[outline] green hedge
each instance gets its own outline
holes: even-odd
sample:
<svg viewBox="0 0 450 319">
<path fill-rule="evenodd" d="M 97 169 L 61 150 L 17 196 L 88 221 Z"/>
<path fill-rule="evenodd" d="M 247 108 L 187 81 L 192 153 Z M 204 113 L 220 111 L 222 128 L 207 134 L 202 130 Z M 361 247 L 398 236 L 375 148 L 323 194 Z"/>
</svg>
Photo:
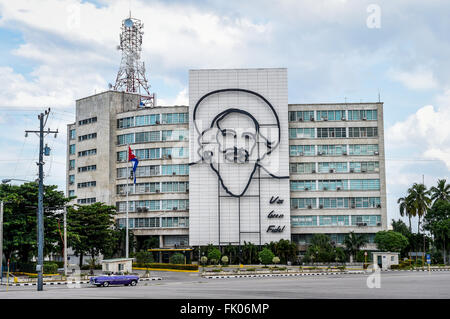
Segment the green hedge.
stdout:
<svg viewBox="0 0 450 319">
<path fill-rule="evenodd" d="M 148 268 L 165 269 L 186 270 L 198 270 L 198 265 L 190 264 L 180 264 L 160 263 L 133 263 L 133 267 L 138 268 Z"/>
</svg>

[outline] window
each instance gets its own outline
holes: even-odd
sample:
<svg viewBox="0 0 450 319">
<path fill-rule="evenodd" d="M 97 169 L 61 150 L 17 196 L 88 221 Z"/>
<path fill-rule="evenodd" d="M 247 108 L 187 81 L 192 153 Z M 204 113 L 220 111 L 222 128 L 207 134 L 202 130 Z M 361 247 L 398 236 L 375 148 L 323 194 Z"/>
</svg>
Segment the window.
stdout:
<svg viewBox="0 0 450 319">
<path fill-rule="evenodd" d="M 75 160 L 70 160 L 69 163 L 69 170 L 71 170 L 75 169 Z"/>
<path fill-rule="evenodd" d="M 69 190 L 69 197 L 71 197 L 75 196 L 75 191 L 73 190 Z"/>
<path fill-rule="evenodd" d="M 95 155 L 97 154 L 97 150 L 95 149 L 90 149 L 92 150 L 87 150 L 79 152 L 78 151 L 78 156 L 81 157 Z"/>
<path fill-rule="evenodd" d="M 351 215 L 351 220 L 352 226 L 377 226 L 378 223 L 381 223 L 381 215 L 353 215 L 352 217 Z"/>
<path fill-rule="evenodd" d="M 179 165 L 162 165 L 162 175 L 188 175 L 189 173 L 189 166 L 186 164 L 181 164 Z"/>
<path fill-rule="evenodd" d="M 317 154 L 318 155 L 343 155 L 347 150 L 347 146 L 345 145 L 318 145 Z"/>
<path fill-rule="evenodd" d="M 291 201 L 291 208 L 294 209 L 316 208 L 316 198 L 292 198 Z"/>
<path fill-rule="evenodd" d="M 189 155 L 187 149 L 188 148 L 180 147 L 174 147 L 172 148 L 162 148 L 162 157 L 165 158 L 187 158 Z"/>
<path fill-rule="evenodd" d="M 180 141 L 187 140 L 189 135 L 188 131 L 186 130 L 165 130 L 167 131 L 162 131 L 162 141 Z"/>
<path fill-rule="evenodd" d="M 162 124 L 179 124 L 188 123 L 188 113 L 164 113 L 166 114 L 162 114 Z"/>
<path fill-rule="evenodd" d="M 134 151 L 136 156 L 139 160 L 152 159 L 158 159 L 161 157 L 160 154 L 160 148 L 152 148 L 148 149 L 139 149 Z M 126 162 L 126 157 L 125 160 Z"/>
<path fill-rule="evenodd" d="M 380 198 L 381 197 L 357 197 L 353 198 L 350 198 L 351 207 L 354 208 L 374 208 L 379 207 L 380 203 L 381 203 Z"/>
<path fill-rule="evenodd" d="M 69 184 L 73 184 L 75 181 L 75 175 L 69 175 Z"/>
<path fill-rule="evenodd" d="M 317 226 L 317 216 L 291 216 L 291 225 L 292 227 L 311 226 Z"/>
<path fill-rule="evenodd" d="M 117 122 L 117 128 L 120 129 L 134 127 L 134 117 L 128 117 L 126 118 L 118 119 Z"/>
<path fill-rule="evenodd" d="M 316 181 L 314 180 L 302 180 L 298 181 L 290 181 L 291 191 L 301 191 L 312 190 L 316 190 Z"/>
<path fill-rule="evenodd" d="M 342 120 L 343 117 L 345 117 L 345 111 L 341 110 L 326 110 L 324 111 L 317 111 L 317 121 L 338 121 Z"/>
<path fill-rule="evenodd" d="M 162 200 L 161 203 L 161 209 L 164 210 L 188 210 L 189 208 L 189 201 L 184 199 L 175 199 L 173 200 Z"/>
<path fill-rule="evenodd" d="M 314 111 L 290 111 L 289 114 L 289 120 L 290 122 L 307 121 L 313 121 L 314 119 Z"/>
<path fill-rule="evenodd" d="M 71 129 L 69 134 L 70 138 L 70 140 L 74 140 L 76 137 L 76 131 L 75 129 Z"/>
<path fill-rule="evenodd" d="M 95 187 L 96 185 L 96 181 L 91 181 L 89 182 L 85 182 L 79 183 L 78 182 L 77 187 L 80 188 Z"/>
<path fill-rule="evenodd" d="M 290 172 L 293 173 L 312 173 L 314 170 L 315 172 L 315 163 L 290 163 Z"/>
<path fill-rule="evenodd" d="M 358 179 L 354 180 L 350 180 L 350 190 L 380 190 L 380 183 L 379 179 Z"/>
<path fill-rule="evenodd" d="M 136 170 L 136 177 L 144 177 L 159 176 L 160 174 L 160 166 L 158 165 L 151 165 L 149 166 L 138 166 Z M 117 178 L 126 178 L 127 176 L 126 171 L 127 173 L 127 167 L 117 168 Z M 131 176 L 132 167 L 128 167 L 129 172 L 128 176 Z"/>
<path fill-rule="evenodd" d="M 172 227 L 185 228 L 189 227 L 189 218 L 187 217 L 162 217 L 161 220 L 161 227 L 168 227 L 168 228 Z"/>
<path fill-rule="evenodd" d="M 321 208 L 326 208 L 324 209 L 333 208 L 331 209 L 340 208 L 349 208 L 349 198 L 336 198 L 332 197 L 334 198 L 319 198 L 319 204 Z"/>
<path fill-rule="evenodd" d="M 376 144 L 364 144 L 360 145 L 356 144 L 350 144 L 349 147 L 349 155 L 377 155 L 378 151 L 378 145 Z"/>
<path fill-rule="evenodd" d="M 119 145 L 123 145 L 130 144 L 134 143 L 134 133 L 129 133 L 131 134 L 118 135 L 117 138 L 117 144 Z"/>
<path fill-rule="evenodd" d="M 345 138 L 346 136 L 346 128 L 344 127 L 342 128 L 317 128 L 317 137 L 320 138 Z"/>
<path fill-rule="evenodd" d="M 175 192 L 185 192 L 189 189 L 188 182 L 162 182 L 162 192 L 166 193 Z"/>
<path fill-rule="evenodd" d="M 313 128 L 289 128 L 289 138 L 293 139 L 298 138 L 314 138 L 315 136 L 315 129 Z"/>
<path fill-rule="evenodd" d="M 96 198 L 86 198 L 84 199 L 78 199 L 77 202 L 79 204 L 91 204 L 96 202 Z"/>
<path fill-rule="evenodd" d="M 136 143 L 153 142 L 159 141 L 161 140 L 160 135 L 160 131 L 151 131 L 147 132 L 142 132 L 136 133 L 135 140 Z"/>
<path fill-rule="evenodd" d="M 135 121 L 135 126 L 143 126 L 159 124 L 160 122 L 160 114 L 151 114 L 153 115 L 148 115 L 136 116 Z"/>
<path fill-rule="evenodd" d="M 350 162 L 350 170 L 353 172 L 378 172 L 379 170 L 379 162 Z"/>
<path fill-rule="evenodd" d="M 347 190 L 348 188 L 348 180 L 319 180 L 318 183 L 318 189 L 321 190 Z"/>
<path fill-rule="evenodd" d="M 367 120 L 377 120 L 377 110 L 349 110 L 348 113 L 348 120 L 352 121 Z"/>
<path fill-rule="evenodd" d="M 347 163 L 348 162 L 319 162 L 318 165 L 318 172 L 321 173 L 341 173 L 348 172 Z"/>
<path fill-rule="evenodd" d="M 349 127 L 349 137 L 360 137 L 358 138 L 367 137 L 377 137 L 378 135 L 378 128 L 376 127 Z"/>
<path fill-rule="evenodd" d="M 315 146 L 313 145 L 291 145 L 290 148 L 290 156 L 314 156 L 315 154 Z"/>
<path fill-rule="evenodd" d="M 341 216 L 319 216 L 319 225 L 322 226 L 348 226 L 349 224 L 349 217 L 348 215 L 345 215 Z"/>
<path fill-rule="evenodd" d="M 79 123 L 79 126 L 85 125 L 93 123 L 96 123 L 97 121 L 97 117 L 91 117 L 93 118 L 84 119 L 86 120 L 81 120 L 77 123 Z"/>
<path fill-rule="evenodd" d="M 76 151 L 75 150 L 75 144 L 71 144 L 69 147 L 69 154 L 71 155 L 75 155 Z"/>
<path fill-rule="evenodd" d="M 96 169 L 96 165 L 91 165 L 87 166 L 81 167 L 78 168 L 78 172 L 79 172 L 82 173 L 80 172 L 95 171 Z"/>
<path fill-rule="evenodd" d="M 83 141 L 97 138 L 97 133 L 90 133 L 92 134 L 87 134 L 79 137 L 78 139 L 79 141 Z"/>
</svg>

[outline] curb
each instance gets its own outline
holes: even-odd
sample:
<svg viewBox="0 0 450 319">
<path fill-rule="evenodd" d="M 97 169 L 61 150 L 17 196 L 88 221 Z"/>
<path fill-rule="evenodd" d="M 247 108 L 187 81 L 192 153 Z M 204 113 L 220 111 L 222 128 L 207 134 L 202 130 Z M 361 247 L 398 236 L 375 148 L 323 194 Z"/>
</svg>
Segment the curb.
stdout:
<svg viewBox="0 0 450 319">
<path fill-rule="evenodd" d="M 430 270 L 426 269 L 411 269 L 413 270 L 407 269 L 403 270 L 393 269 L 389 269 L 387 270 L 381 270 L 384 272 L 427 272 Z M 450 269 L 430 269 L 431 272 L 444 271 L 450 271 Z"/>
<path fill-rule="evenodd" d="M 89 284 L 89 281 L 74 281 L 70 282 L 64 281 L 66 282 L 44 282 L 43 285 L 58 285 L 77 284 Z M 13 287 L 22 286 L 35 286 L 38 284 L 36 283 L 10 283 L 9 286 Z M 144 281 L 149 281 L 162 280 L 162 278 L 160 277 L 153 277 L 151 278 L 141 278 L 140 277 L 139 282 Z M 0 285 L 5 286 L 8 284 L 5 283 L 0 284 Z"/>
<path fill-rule="evenodd" d="M 365 274 L 365 272 L 363 271 L 355 271 L 353 272 L 339 273 L 335 272 L 325 273 L 303 273 L 281 274 L 266 274 L 244 275 L 234 275 L 212 276 L 214 275 L 207 276 L 203 276 L 204 278 L 211 279 L 233 278 L 246 278 L 267 277 L 282 277 L 303 276 L 310 276 L 331 275 L 336 275 L 357 274 Z"/>
</svg>

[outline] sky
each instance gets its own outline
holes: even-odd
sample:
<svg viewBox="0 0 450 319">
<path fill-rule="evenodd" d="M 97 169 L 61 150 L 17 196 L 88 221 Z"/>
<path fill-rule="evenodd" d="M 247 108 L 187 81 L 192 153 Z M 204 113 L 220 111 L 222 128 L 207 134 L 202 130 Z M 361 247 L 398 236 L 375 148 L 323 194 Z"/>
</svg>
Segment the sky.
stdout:
<svg viewBox="0 0 450 319">
<path fill-rule="evenodd" d="M 414 0 L 381 1 L 347 0 L 270 0 L 224 1 L 192 0 L 172 1 L 102 0 L 90 1 L 68 0 L 0 0 L 0 154 L 0 179 L 10 178 L 33 180 L 37 178 L 38 137 L 32 134 L 25 137 L 24 130 L 38 130 L 38 114 L 50 106 L 51 112 L 46 126 L 60 132 L 56 138 L 50 134 L 45 141 L 53 149 L 44 166 L 45 184 L 56 184 L 65 192 L 66 142 L 66 124 L 74 122 L 76 99 L 104 91 L 114 82 L 120 63 L 120 53 L 117 49 L 121 23 L 130 14 L 144 22 L 144 33 L 142 58 L 146 65 L 148 78 L 159 105 L 188 104 L 188 70 L 206 68 L 247 68 L 284 67 L 288 69 L 289 103 L 378 102 L 379 96 L 384 105 L 388 220 L 400 218 L 397 201 L 413 183 L 425 181 L 427 187 L 434 186 L 442 178 L 449 180 L 450 164 L 450 41 L 448 37 L 450 2 L 443 0 L 418 1 Z"/>
</svg>

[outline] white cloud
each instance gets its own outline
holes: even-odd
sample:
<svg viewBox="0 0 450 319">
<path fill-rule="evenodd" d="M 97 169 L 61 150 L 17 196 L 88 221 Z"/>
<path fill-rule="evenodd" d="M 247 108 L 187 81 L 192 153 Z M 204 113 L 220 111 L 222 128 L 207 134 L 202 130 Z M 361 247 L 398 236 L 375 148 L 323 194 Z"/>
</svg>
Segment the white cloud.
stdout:
<svg viewBox="0 0 450 319">
<path fill-rule="evenodd" d="M 431 70 L 427 70 L 421 68 L 411 71 L 404 71 L 393 69 L 388 70 L 388 76 L 393 80 L 399 82 L 409 89 L 417 90 L 428 89 L 433 89 L 438 87 L 438 84 Z"/>
</svg>

